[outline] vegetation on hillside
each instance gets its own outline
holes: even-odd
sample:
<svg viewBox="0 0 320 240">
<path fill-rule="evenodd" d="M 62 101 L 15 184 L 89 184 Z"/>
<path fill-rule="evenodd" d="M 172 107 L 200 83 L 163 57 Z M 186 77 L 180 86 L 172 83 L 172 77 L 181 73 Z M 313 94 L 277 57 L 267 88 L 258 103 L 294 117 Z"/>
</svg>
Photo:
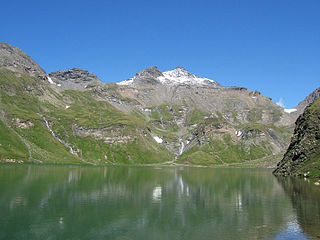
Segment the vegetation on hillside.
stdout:
<svg viewBox="0 0 320 240">
<path fill-rule="evenodd" d="M 312 104 L 307 107 L 302 115 L 298 118 L 292 139 L 289 147 L 282 160 L 278 163 L 277 167 L 273 173 L 277 175 L 311 177 L 320 178 L 320 99 L 316 99 Z"/>
<path fill-rule="evenodd" d="M 165 103 L 147 108 L 148 115 L 138 110 L 134 110 L 129 114 L 120 111 L 106 101 L 98 100 L 93 90 L 82 91 L 70 90 L 57 90 L 47 82 L 25 74 L 18 74 L 2 68 L 0 74 L 0 103 L 1 109 L 0 160 L 7 162 L 67 163 L 118 164 L 150 164 L 167 163 L 210 166 L 224 166 L 232 164 L 245 164 L 253 160 L 265 159 L 275 153 L 275 149 L 270 142 L 277 141 L 281 144 L 285 144 L 289 138 L 291 129 L 287 127 L 280 127 L 259 123 L 265 110 L 262 106 L 251 110 L 248 116 L 248 123 L 241 123 L 238 119 L 237 113 L 233 111 L 233 116 L 236 121 L 228 121 L 220 111 L 209 113 L 199 109 L 181 105 Z M 172 146 L 180 141 L 191 142 L 181 153 L 174 152 Z M 274 118 L 278 121 L 282 114 L 274 109 Z M 114 84 L 107 84 L 111 92 L 116 92 Z M 156 136 L 161 138 L 164 142 L 160 144 L 155 141 Z M 187 127 L 180 128 L 182 122 Z"/>
<path fill-rule="evenodd" d="M 173 158 L 172 154 L 164 147 L 155 143 L 151 136 L 146 134 L 147 123 L 136 117 L 124 113 L 114 108 L 107 101 L 99 101 L 91 96 L 91 92 L 70 91 L 57 92 L 52 90 L 45 81 L 39 84 L 38 79 L 22 74 L 17 75 L 9 70 L 1 69 L 0 74 L 0 101 L 1 107 L 0 160 L 8 162 L 17 162 L 68 163 L 123 164 L 134 164 L 157 163 L 167 161 Z M 77 136 L 73 130 L 75 126 L 90 130 L 104 130 L 106 135 L 111 135 L 118 140 L 108 144 L 102 139 L 95 139 L 94 132 L 89 136 L 83 137 Z M 53 137 L 46 125 L 44 119 L 48 121 L 57 138 Z M 124 135 L 133 137 L 124 144 L 120 142 L 121 138 Z M 113 126 L 121 130 L 113 132 Z M 70 153 L 70 146 L 76 154 Z"/>
</svg>

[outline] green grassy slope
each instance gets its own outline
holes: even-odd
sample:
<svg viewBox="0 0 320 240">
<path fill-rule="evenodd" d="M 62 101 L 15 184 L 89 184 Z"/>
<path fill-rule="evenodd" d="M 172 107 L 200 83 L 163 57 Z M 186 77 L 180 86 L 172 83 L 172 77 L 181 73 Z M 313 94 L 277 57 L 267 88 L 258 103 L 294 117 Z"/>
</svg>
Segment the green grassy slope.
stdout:
<svg viewBox="0 0 320 240">
<path fill-rule="evenodd" d="M 6 69 L 0 69 L 0 114 L 1 118 L 0 127 L 0 161 L 6 161 L 10 159 L 27 162 L 62 163 L 91 163 L 102 164 L 109 163 L 124 164 L 157 163 L 170 160 L 173 156 L 163 147 L 158 145 L 145 131 L 147 126 L 144 121 L 133 116 L 125 114 L 116 109 L 106 102 L 96 100 L 92 97 L 90 92 L 66 91 L 60 93 L 51 89 L 47 83 L 42 82 L 27 75 L 18 75 Z M 121 142 L 107 143 L 101 139 L 95 139 L 94 133 L 98 131 L 103 132 L 105 136 L 110 135 L 117 139 L 125 135 L 131 137 L 129 141 L 122 143 Z M 87 136 L 78 136 L 73 130 L 75 126 L 92 132 Z M 46 119 L 57 138 L 54 138 L 46 126 L 44 119 Z M 69 147 L 75 150 L 76 154 L 70 154 Z M 27 127 L 22 124 L 26 123 Z"/>
<path fill-rule="evenodd" d="M 273 154 L 278 154 L 279 150 L 275 149 L 274 143 L 278 143 L 284 146 L 288 143 L 291 135 L 292 129 L 291 127 L 279 127 L 272 125 L 261 124 L 254 121 L 242 124 L 232 123 L 225 121 L 222 117 L 217 114 L 218 117 L 210 117 L 198 122 L 198 126 L 196 135 L 200 144 L 197 144 L 187 150 L 178 158 L 177 163 L 198 165 L 213 166 L 221 165 L 230 166 L 234 163 L 238 165 L 241 164 L 246 164 L 253 160 L 261 164 L 261 166 L 266 166 L 264 159 L 270 158 Z M 236 136 L 236 131 L 241 132 L 241 136 Z M 259 164 L 255 164 L 252 166 L 256 166 Z M 275 165 L 274 160 L 272 165 Z M 261 159 L 261 161 L 256 160 Z"/>
<path fill-rule="evenodd" d="M 277 160 L 281 159 L 281 153 L 288 144 L 293 130 L 293 126 L 276 126 L 273 124 L 265 124 L 261 123 L 262 115 L 263 111 L 270 111 L 272 119 L 276 122 L 280 120 L 282 113 L 277 109 L 273 109 L 269 106 L 259 106 L 251 111 L 248 117 L 247 121 L 227 121 L 220 112 L 210 113 L 195 109 L 186 110 L 187 106 L 182 106 L 166 104 L 161 104 L 163 105 L 150 107 L 149 122 L 148 122 L 153 133 L 163 138 L 167 141 L 178 142 L 183 139 L 186 146 L 186 139 L 193 139 L 191 145 L 184 150 L 183 154 L 176 157 L 176 160 L 169 163 L 180 164 L 210 166 L 247 166 L 256 167 L 260 166 L 267 167 L 275 166 Z M 183 110 L 185 113 L 185 120 L 186 130 L 181 132 L 176 122 L 177 119 L 183 119 Z M 141 119 L 147 119 L 142 112 L 134 112 L 133 114 Z M 233 112 L 233 119 L 238 119 L 237 112 Z M 241 136 L 237 136 L 237 132 L 241 132 Z"/>
<path fill-rule="evenodd" d="M 0 130 L 1 128 L 0 135 L 0 155 L 2 158 L 9 159 L 20 159 L 27 160 L 29 157 L 28 150 L 24 143 L 21 140 L 10 128 L 5 125 L 3 121 L 0 120 Z"/>
</svg>

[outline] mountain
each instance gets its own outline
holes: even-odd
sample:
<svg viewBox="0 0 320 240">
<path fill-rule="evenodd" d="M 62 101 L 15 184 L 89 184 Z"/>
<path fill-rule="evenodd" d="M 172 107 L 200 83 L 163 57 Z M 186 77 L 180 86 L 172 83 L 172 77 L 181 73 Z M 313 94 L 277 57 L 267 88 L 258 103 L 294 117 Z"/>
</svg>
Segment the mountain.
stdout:
<svg viewBox="0 0 320 240">
<path fill-rule="evenodd" d="M 277 168 L 272 172 L 276 175 L 293 176 L 315 177 L 320 178 L 320 99 L 316 99 L 312 104 L 307 107 L 302 115 L 300 115 L 296 122 L 294 133 L 289 146 L 282 160 L 277 164 Z"/>
<path fill-rule="evenodd" d="M 194 75 L 182 67 L 162 72 L 154 66 L 141 71 L 128 80 L 117 83 L 104 83 L 94 74 L 82 69 L 74 68 L 69 70 L 53 72 L 47 75 L 45 71 L 26 54 L 19 49 L 8 44 L 0 44 L 0 123 L 1 127 L 0 144 L 0 160 L 7 162 L 79 163 L 110 164 L 145 164 L 156 163 L 198 165 L 257 165 L 272 166 L 279 155 L 287 148 L 296 116 L 289 113 L 259 92 L 240 87 L 224 87 L 214 80 Z"/>
<path fill-rule="evenodd" d="M 181 67 L 169 71 L 161 72 L 157 67 L 151 67 L 138 73 L 134 77 L 115 85 L 113 94 L 105 87 L 101 87 L 94 93 L 101 98 L 109 101 L 115 107 L 129 114 L 133 114 L 148 122 L 152 133 L 161 138 L 165 147 L 175 154 L 176 158 L 175 163 L 208 165 L 217 164 L 228 164 L 232 162 L 240 163 L 244 161 L 262 158 L 273 154 L 277 154 L 284 150 L 288 143 L 293 123 L 295 119 L 282 108 L 278 106 L 267 97 L 262 96 L 258 91 L 252 91 L 242 87 L 223 87 L 216 81 L 196 76 L 190 73 Z"/>
</svg>

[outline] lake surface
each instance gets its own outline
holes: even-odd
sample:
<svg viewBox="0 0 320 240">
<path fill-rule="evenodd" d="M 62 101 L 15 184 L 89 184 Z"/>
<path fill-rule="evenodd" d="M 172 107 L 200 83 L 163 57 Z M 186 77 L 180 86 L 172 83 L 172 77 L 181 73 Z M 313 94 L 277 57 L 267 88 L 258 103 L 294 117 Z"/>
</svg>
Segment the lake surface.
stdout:
<svg viewBox="0 0 320 240">
<path fill-rule="evenodd" d="M 14 165 L 0 165 L 0 239 L 119 239 L 123 240 L 134 239 L 197 239 L 316 239 L 320 234 L 320 189 L 307 181 L 287 178 L 277 178 L 272 175 L 270 170 L 252 169 L 219 169 L 176 167 L 101 167 Z"/>
</svg>

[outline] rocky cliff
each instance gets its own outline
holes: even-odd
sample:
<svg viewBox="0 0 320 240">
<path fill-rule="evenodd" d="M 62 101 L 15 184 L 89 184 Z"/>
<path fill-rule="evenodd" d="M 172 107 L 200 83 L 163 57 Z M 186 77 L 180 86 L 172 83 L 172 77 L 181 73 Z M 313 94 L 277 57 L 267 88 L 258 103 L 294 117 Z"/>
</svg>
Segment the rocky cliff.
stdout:
<svg viewBox="0 0 320 240">
<path fill-rule="evenodd" d="M 282 160 L 278 163 L 276 168 L 273 173 L 276 175 L 293 176 L 316 177 L 320 177 L 320 99 L 316 99 L 312 104 L 307 107 L 302 115 L 297 119 L 293 137 L 292 138 L 289 146 Z"/>
<path fill-rule="evenodd" d="M 65 90 L 65 89 L 72 90 L 78 90 L 82 91 L 87 90 L 97 85 L 102 84 L 102 83 L 95 74 L 89 72 L 85 70 L 77 68 L 73 68 L 73 69 L 62 71 L 53 72 L 49 74 L 50 81 L 57 85 L 59 88 Z"/>
<path fill-rule="evenodd" d="M 45 80 L 47 79 L 45 71 L 33 60 L 25 53 L 20 49 L 9 44 L 5 43 L 0 43 L 0 67 L 4 67 L 14 72 L 20 73 L 24 73 L 29 75 L 38 77 L 40 79 Z"/>
</svg>

